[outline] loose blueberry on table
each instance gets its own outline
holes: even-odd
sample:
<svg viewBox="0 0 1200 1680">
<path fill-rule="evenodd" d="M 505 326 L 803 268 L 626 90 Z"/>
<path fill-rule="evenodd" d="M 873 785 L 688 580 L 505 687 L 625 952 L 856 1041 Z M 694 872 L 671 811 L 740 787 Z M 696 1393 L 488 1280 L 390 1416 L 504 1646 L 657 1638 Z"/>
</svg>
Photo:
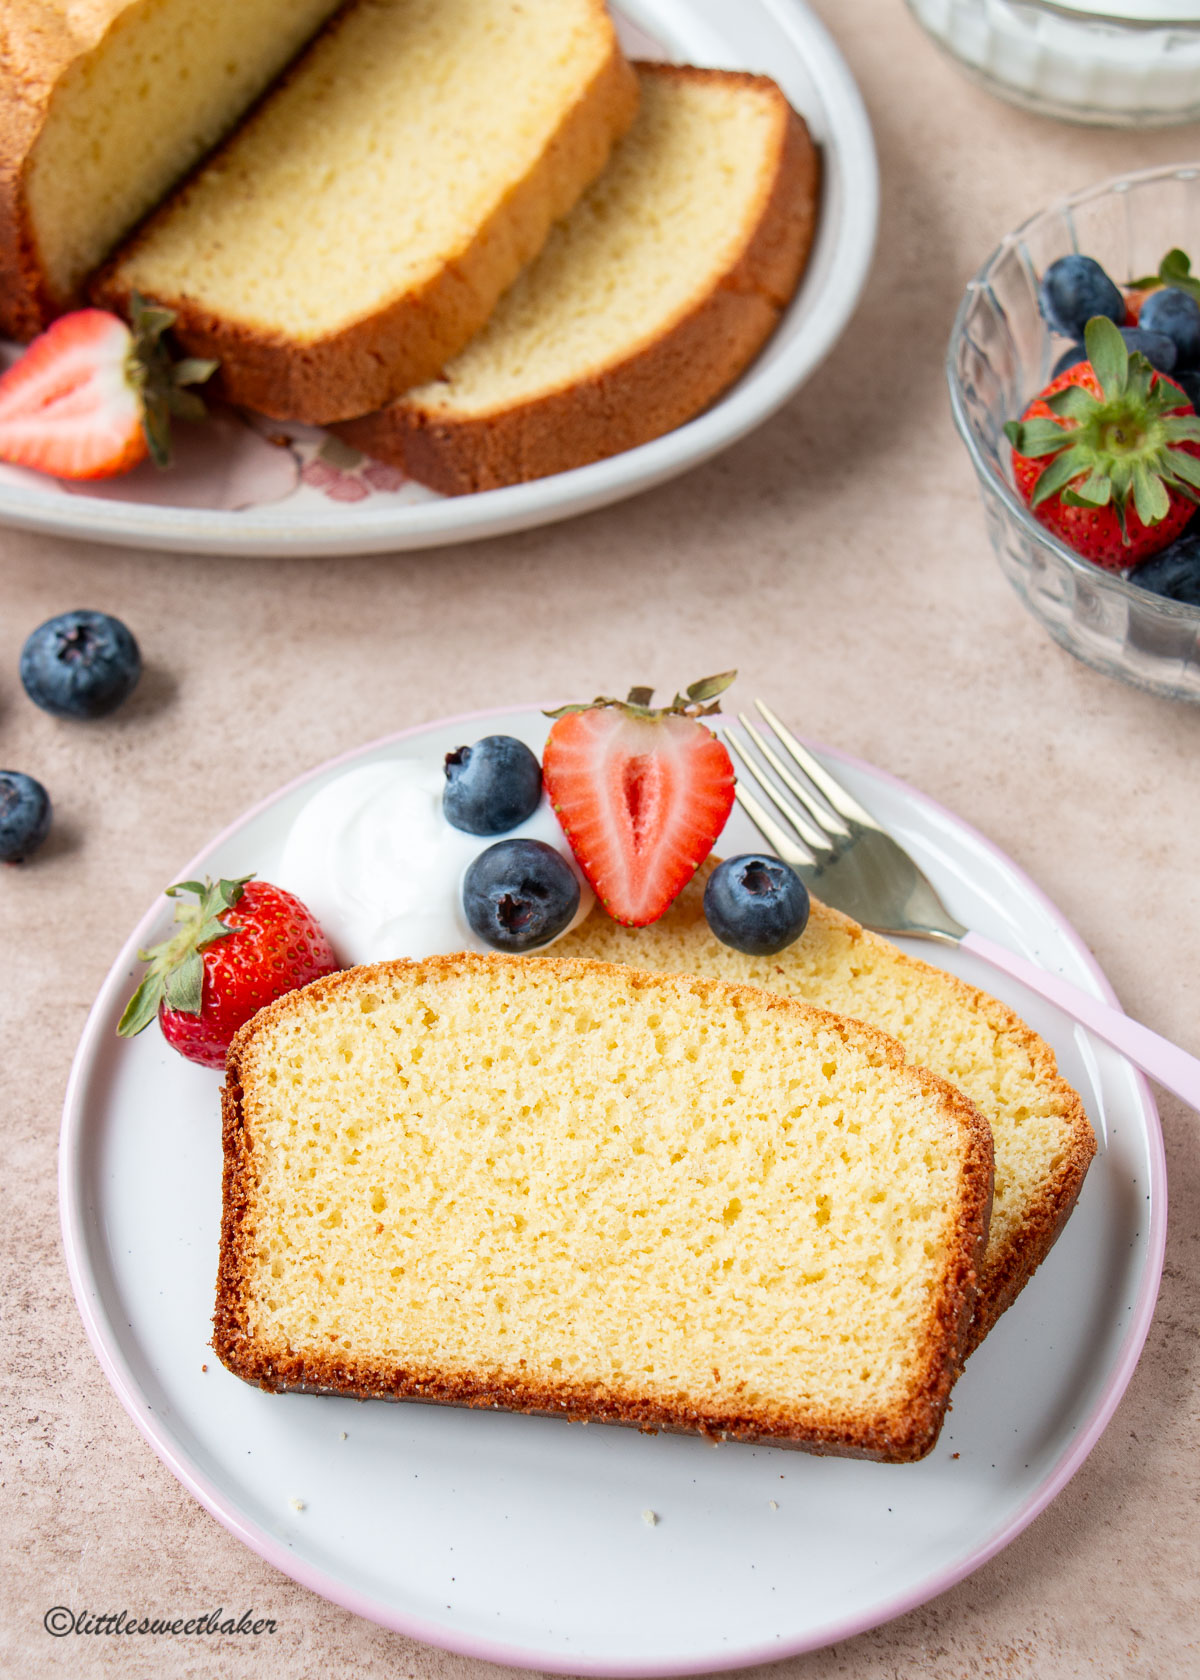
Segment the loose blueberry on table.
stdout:
<svg viewBox="0 0 1200 1680">
<path fill-rule="evenodd" d="M 531 816 L 538 806 L 542 791 L 542 773 L 538 760 L 526 744 L 511 736 L 491 735 L 470 746 L 460 747 L 446 755 L 443 813 L 449 823 L 461 831 L 478 835 L 497 835 L 506 833 Z"/>
<path fill-rule="evenodd" d="M 109 614 L 87 610 L 75 610 L 56 615 L 33 631 L 24 643 L 19 666 L 20 679 L 29 698 L 42 709 L 58 717 L 89 720 L 109 715 L 128 699 L 139 681 L 142 667 L 138 643 L 123 622 Z"/>
<path fill-rule="evenodd" d="M 544 842 L 523 837 L 498 841 L 479 854 L 468 867 L 463 877 L 462 902 L 465 916 L 475 934 L 496 949 L 511 953 L 525 952 L 547 944 L 568 928 L 578 909 L 581 895 L 577 878 L 558 850 Z"/>
<path fill-rule="evenodd" d="M 773 955 L 791 945 L 803 933 L 808 921 L 810 905 L 808 891 L 796 872 L 778 858 L 765 854 L 743 854 L 722 861 L 713 872 L 705 887 L 703 906 L 709 928 L 718 941 L 750 955 Z"/>
<path fill-rule="evenodd" d="M 0 862 L 12 864 L 21 862 L 40 847 L 48 835 L 52 817 L 52 806 L 45 787 L 37 780 L 21 772 L 5 770 L 0 772 Z"/>
</svg>

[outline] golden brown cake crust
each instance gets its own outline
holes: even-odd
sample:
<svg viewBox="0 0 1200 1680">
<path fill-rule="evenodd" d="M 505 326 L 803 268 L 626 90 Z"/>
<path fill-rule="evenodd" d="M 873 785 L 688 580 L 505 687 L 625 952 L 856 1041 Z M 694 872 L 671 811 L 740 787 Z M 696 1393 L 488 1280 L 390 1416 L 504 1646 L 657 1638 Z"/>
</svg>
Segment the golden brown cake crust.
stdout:
<svg viewBox="0 0 1200 1680">
<path fill-rule="evenodd" d="M 334 333 L 306 342 L 216 316 L 188 295 L 153 294 L 153 301 L 175 311 L 174 335 L 191 355 L 220 361 L 212 386 L 213 394 L 277 419 L 322 424 L 358 416 L 384 405 L 409 388 L 434 377 L 483 325 L 501 293 L 540 249 L 554 221 L 569 211 L 581 192 L 603 169 L 614 142 L 629 128 L 637 111 L 638 81 L 613 36 L 607 56 L 562 119 L 558 132 L 530 172 L 511 186 L 503 201 L 458 251 L 448 253 L 440 270 L 427 283 Z M 97 274 L 90 291 L 95 302 L 128 315 L 131 290 L 122 266 L 188 188 L 187 182 Z M 286 73 L 285 81 L 304 73 L 304 56 Z M 198 167 L 220 165 L 221 149 Z M 586 0 L 603 17 L 603 0 Z M 338 28 L 338 16 L 325 29 Z"/>
<path fill-rule="evenodd" d="M 0 335 L 26 342 L 74 300 L 53 296 L 38 251 L 26 204 L 26 175 L 32 151 L 47 117 L 54 90 L 68 68 L 102 38 L 107 28 L 132 0 L 94 0 L 73 6 L 71 22 L 40 0 L 5 0 L 0 17 Z"/>
<path fill-rule="evenodd" d="M 373 964 L 331 975 L 274 1001 L 242 1028 L 230 1047 L 222 1096 L 224 1169 L 222 1222 L 212 1346 L 233 1374 L 270 1392 L 294 1391 L 492 1408 L 630 1425 L 649 1432 L 664 1430 L 792 1447 L 822 1453 L 904 1463 L 923 1457 L 936 1443 L 954 1381 L 961 1370 L 990 1214 L 993 1169 L 991 1131 L 975 1106 L 950 1084 L 907 1062 L 900 1043 L 873 1028 L 783 996 L 699 976 L 656 974 L 580 959 L 459 955 Z M 723 997 L 737 1006 L 804 1017 L 883 1054 L 891 1070 L 933 1095 L 954 1118 L 963 1139 L 963 1213 L 958 1244 L 949 1259 L 944 1285 L 930 1305 L 931 1332 L 924 1366 L 906 1411 L 848 1425 L 827 1410 L 790 1414 L 781 1408 L 739 1412 L 680 1402 L 669 1404 L 644 1395 L 604 1393 L 566 1381 L 545 1388 L 513 1376 L 499 1383 L 492 1376 L 442 1372 L 263 1345 L 248 1326 L 247 1276 L 256 1245 L 253 1199 L 254 1141 L 248 1130 L 242 1089 L 243 1059 L 261 1029 L 344 988 L 371 988 L 394 978 L 432 983 L 474 970 L 496 973 L 509 966 L 547 968 L 565 979 L 592 976 L 630 988 Z"/>
<path fill-rule="evenodd" d="M 768 77 L 655 63 L 636 66 L 642 76 L 746 86 L 777 100 L 776 161 L 759 203 L 747 218 L 747 239 L 735 260 L 710 289 L 647 344 L 582 379 L 490 413 L 456 418 L 405 399 L 335 429 L 347 442 L 445 495 L 465 494 L 533 480 L 611 456 L 663 435 L 701 412 L 742 373 L 775 328 L 803 273 L 814 234 L 819 193 L 820 158 L 805 126 Z"/>
</svg>

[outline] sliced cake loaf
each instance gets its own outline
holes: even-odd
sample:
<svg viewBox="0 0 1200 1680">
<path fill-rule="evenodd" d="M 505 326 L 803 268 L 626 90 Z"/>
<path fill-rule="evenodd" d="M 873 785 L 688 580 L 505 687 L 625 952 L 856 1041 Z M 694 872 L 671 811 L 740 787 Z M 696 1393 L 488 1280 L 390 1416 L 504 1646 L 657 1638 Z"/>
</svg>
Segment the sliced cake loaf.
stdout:
<svg viewBox="0 0 1200 1680">
<path fill-rule="evenodd" d="M 703 912 L 703 890 L 716 860 L 706 863 L 661 921 L 642 930 L 618 926 L 597 906 L 587 921 L 555 945 L 556 954 L 632 964 L 648 969 L 701 974 L 767 988 L 865 1021 L 899 1039 L 910 1059 L 952 1082 L 975 1103 L 991 1125 L 995 1151 L 995 1199 L 975 1321 L 968 1341 L 971 1350 L 1018 1294 L 1049 1251 L 1073 1207 L 1095 1149 L 1095 1139 L 1078 1094 L 1058 1076 L 1053 1050 L 1005 1005 L 947 973 L 915 960 L 843 915 L 814 901 L 808 926 L 799 941 L 776 956 L 753 957 L 728 948 L 710 933 Z"/>
<path fill-rule="evenodd" d="M 484 490 L 567 470 L 646 442 L 698 414 L 740 374 L 767 339 L 796 286 L 812 241 L 818 194 L 818 158 L 806 130 L 773 81 L 745 74 L 648 63 L 638 67 L 643 92 L 638 118 L 604 173 L 505 296 L 481 333 L 433 380 L 382 411 L 338 429 L 345 440 L 447 495 Z"/>
<path fill-rule="evenodd" d="M 754 989 L 588 962 L 461 956 L 359 967 L 296 991 L 259 1012 L 231 1046 L 224 1097 L 224 1200 L 214 1347 L 232 1372 L 263 1387 L 551 1412 L 901 1461 L 922 1456 L 936 1440 L 969 1322 L 991 1191 L 991 1137 L 977 1110 L 949 1085 L 905 1064 L 899 1045 L 869 1028 Z"/>
<path fill-rule="evenodd" d="M 0 11 L 0 336 L 30 339 L 57 314 L 77 303 L 83 280 L 180 177 L 217 143 L 336 7 L 337 0 L 6 0 Z"/>
<path fill-rule="evenodd" d="M 116 256 L 93 289 L 96 300 L 125 312 L 134 289 L 177 312 L 175 334 L 192 354 L 220 359 L 219 385 L 225 396 L 271 416 L 320 423 L 362 414 L 435 374 L 484 323 L 501 294 L 604 165 L 635 113 L 638 81 L 621 54 L 603 0 L 357 0 L 332 21 L 268 100 Z"/>
</svg>

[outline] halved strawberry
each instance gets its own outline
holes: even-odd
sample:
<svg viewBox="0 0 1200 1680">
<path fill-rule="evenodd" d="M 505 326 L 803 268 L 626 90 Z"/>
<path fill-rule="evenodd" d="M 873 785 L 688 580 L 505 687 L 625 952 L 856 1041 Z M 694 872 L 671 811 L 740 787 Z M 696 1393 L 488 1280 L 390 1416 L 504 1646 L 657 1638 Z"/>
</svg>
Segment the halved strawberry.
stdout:
<svg viewBox="0 0 1200 1680">
<path fill-rule="evenodd" d="M 711 851 L 733 804 L 735 775 L 726 747 L 697 719 L 720 710 L 714 699 L 735 679 L 732 672 L 694 684 L 668 707 L 653 708 L 651 689 L 634 688 L 625 702 L 602 697 L 589 704 L 558 710 L 542 757 L 546 790 L 584 874 L 612 918 L 629 926 L 645 926 L 662 915 Z"/>
<path fill-rule="evenodd" d="M 161 337 L 174 318 L 170 311 L 153 308 L 134 295 L 132 329 L 112 313 L 88 308 L 61 316 L 0 379 L 0 459 L 61 478 L 88 479 L 112 476 L 129 470 L 149 454 L 160 467 L 169 463 L 169 416 L 202 419 L 206 409 L 198 396 L 182 387 L 207 380 L 217 363 L 190 359 L 173 364 Z"/>
</svg>

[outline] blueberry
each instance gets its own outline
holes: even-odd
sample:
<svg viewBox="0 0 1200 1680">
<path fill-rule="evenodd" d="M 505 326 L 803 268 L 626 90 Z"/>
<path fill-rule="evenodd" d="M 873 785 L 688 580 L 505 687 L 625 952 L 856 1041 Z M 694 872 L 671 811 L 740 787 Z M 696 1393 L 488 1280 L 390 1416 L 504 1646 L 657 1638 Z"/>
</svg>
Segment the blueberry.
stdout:
<svg viewBox="0 0 1200 1680">
<path fill-rule="evenodd" d="M 1166 374 L 1171 374 L 1176 364 L 1177 352 L 1175 341 L 1162 332 L 1145 330 L 1140 327 L 1121 328 L 1121 335 L 1130 353 L 1141 352 L 1154 369 Z"/>
<path fill-rule="evenodd" d="M 41 625 L 26 639 L 20 659 L 20 679 L 31 701 L 58 718 L 95 719 L 111 713 L 129 697 L 141 676 L 141 660 L 137 643 L 127 627 L 117 618 L 96 611 L 80 610 L 60 614 Z"/>
<path fill-rule="evenodd" d="M 580 888 L 575 875 L 560 853 L 543 841 L 519 838 L 500 841 L 481 852 L 465 871 L 462 890 L 463 909 L 471 929 L 490 945 L 505 952 L 521 952 L 544 945 L 566 930 L 575 915 L 580 901 Z"/>
<path fill-rule="evenodd" d="M 1119 326 L 1126 318 L 1126 304 L 1121 292 L 1093 258 L 1077 255 L 1068 255 L 1051 264 L 1044 273 L 1039 290 L 1039 305 L 1042 315 L 1051 329 L 1073 339 L 1081 340 L 1088 320 L 1096 315 L 1106 316 Z"/>
<path fill-rule="evenodd" d="M 1174 374 L 1177 352 L 1175 341 L 1163 332 L 1124 327 L 1120 331 L 1129 352 L 1140 351 L 1157 371 Z M 1055 378 L 1077 363 L 1088 359 L 1086 347 L 1082 342 L 1072 344 L 1059 358 L 1052 368 L 1051 379 Z"/>
<path fill-rule="evenodd" d="M 743 854 L 721 862 L 708 880 L 704 894 L 704 912 L 712 933 L 723 943 L 752 955 L 773 955 L 795 941 L 805 929 L 809 914 L 809 897 L 806 887 L 793 869 L 774 856 L 759 854 Z"/>
<path fill-rule="evenodd" d="M 1188 531 L 1157 554 L 1143 562 L 1129 573 L 1129 581 L 1166 598 L 1200 607 L 1200 535 Z"/>
<path fill-rule="evenodd" d="M 1169 336 L 1176 346 L 1176 366 L 1192 369 L 1200 367 L 1200 306 L 1192 296 L 1176 287 L 1165 287 L 1150 293 L 1140 311 L 1139 326 L 1148 331 Z"/>
<path fill-rule="evenodd" d="M 0 862 L 17 863 L 36 850 L 47 837 L 53 813 L 49 796 L 41 783 L 23 773 L 15 771 L 0 771 Z"/>
<path fill-rule="evenodd" d="M 446 784 L 443 800 L 443 814 L 453 826 L 468 833 L 484 835 L 504 834 L 529 817 L 538 806 L 542 789 L 542 772 L 535 754 L 521 741 L 510 736 L 494 735 L 447 754 L 445 761 Z"/>
</svg>

